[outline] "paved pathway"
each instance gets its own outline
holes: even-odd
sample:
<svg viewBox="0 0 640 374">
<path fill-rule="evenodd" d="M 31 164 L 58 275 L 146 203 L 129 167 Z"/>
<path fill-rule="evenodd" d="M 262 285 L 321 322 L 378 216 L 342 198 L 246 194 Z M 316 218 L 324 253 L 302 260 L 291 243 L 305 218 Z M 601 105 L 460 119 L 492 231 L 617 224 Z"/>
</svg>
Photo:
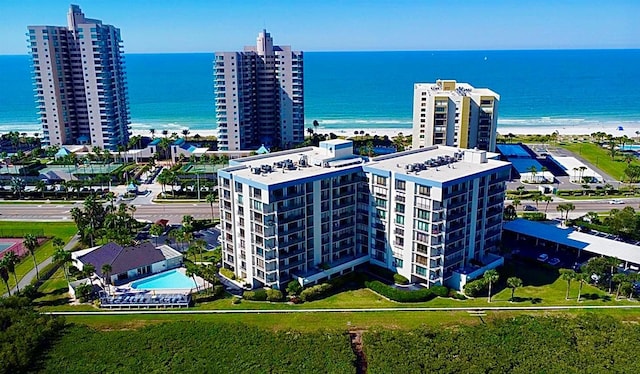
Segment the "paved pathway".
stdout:
<svg viewBox="0 0 640 374">
<path fill-rule="evenodd" d="M 488 311 L 532 311 L 555 310 L 583 310 L 606 309 L 640 309 L 640 305 L 590 305 L 578 306 L 510 306 L 502 307 L 439 307 L 385 308 L 358 308 L 328 309 L 276 309 L 272 310 L 238 309 L 202 310 L 195 309 L 179 310 L 140 310 L 76 311 L 46 312 L 43 314 L 58 315 L 82 315 L 86 316 L 115 315 L 154 314 L 277 314 L 300 313 L 361 313 L 384 312 L 432 312 L 447 311 L 452 312 L 461 311 L 472 312 L 476 314 L 482 313 Z"/>
<path fill-rule="evenodd" d="M 36 276 L 36 271 L 34 267 L 22 278 L 18 281 L 19 288 L 22 290 L 25 286 L 29 285 Z M 71 251 L 78 242 L 79 240 L 79 235 L 74 235 L 67 245 L 63 248 L 68 251 Z M 52 263 L 54 257 L 50 257 L 38 264 L 38 269 L 41 270 L 46 266 Z M 17 287 L 11 288 L 11 293 L 13 294 L 17 291 Z M 2 297 L 7 297 L 9 293 L 5 293 Z M 29 257 L 28 261 L 33 261 Z"/>
</svg>

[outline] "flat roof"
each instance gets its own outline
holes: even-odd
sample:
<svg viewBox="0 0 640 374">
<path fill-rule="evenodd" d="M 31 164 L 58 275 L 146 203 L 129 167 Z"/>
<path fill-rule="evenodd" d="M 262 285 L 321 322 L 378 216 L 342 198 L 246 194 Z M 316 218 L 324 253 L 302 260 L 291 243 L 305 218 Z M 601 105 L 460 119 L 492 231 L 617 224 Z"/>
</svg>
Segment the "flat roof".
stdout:
<svg viewBox="0 0 640 374">
<path fill-rule="evenodd" d="M 573 228 L 560 227 L 555 223 L 546 223 L 526 220 L 524 219 L 518 219 L 504 223 L 503 229 L 541 239 L 553 242 L 573 248 L 582 250 L 599 255 L 618 258 L 618 259 L 636 264 L 640 264 L 640 246 L 601 237 L 578 231 Z"/>
<path fill-rule="evenodd" d="M 343 170 L 354 169 L 362 165 L 364 160 L 359 156 L 353 155 L 352 157 L 331 159 L 324 149 L 316 147 L 307 147 L 303 148 L 232 160 L 228 168 L 221 170 L 229 172 L 236 177 L 241 177 L 258 182 L 265 185 L 274 185 L 291 181 L 333 173 L 339 170 Z M 273 164 L 291 159 L 295 169 L 290 170 L 285 168 L 275 168 Z M 264 165 L 272 166 L 272 171 L 264 173 L 254 174 L 251 168 L 260 168 Z M 329 167 L 314 165 L 314 160 L 327 160 L 330 165 Z M 300 165 L 300 160 L 306 157 L 306 166 Z M 343 144 L 341 142 L 333 144 Z M 353 162 L 346 162 L 350 160 Z M 245 166 L 244 168 L 238 166 Z"/>
<path fill-rule="evenodd" d="M 494 153 L 467 149 L 459 149 L 455 147 L 443 146 L 432 146 L 415 150 L 400 152 L 374 158 L 372 161 L 365 165 L 369 168 L 373 168 L 381 170 L 390 171 L 398 174 L 415 175 L 421 178 L 427 179 L 439 182 L 445 182 L 511 165 L 507 162 L 501 161 L 493 159 L 499 155 Z M 417 172 L 407 172 L 406 165 L 418 163 L 423 163 L 433 158 L 446 156 L 453 157 L 457 154 L 462 153 L 477 153 L 477 157 L 484 152 L 488 160 L 484 163 L 468 161 L 464 157 L 460 160 L 449 164 L 435 167 L 429 167 L 425 170 Z"/>
<path fill-rule="evenodd" d="M 455 90 L 445 90 L 438 86 L 438 82 L 428 83 L 414 83 L 414 89 L 428 90 L 435 94 L 440 94 L 443 96 L 466 96 L 470 94 L 476 95 L 487 96 L 491 96 L 496 97 L 499 101 L 500 96 L 495 92 L 490 89 L 486 88 L 478 88 L 474 87 L 468 83 L 460 82 L 455 81 Z M 443 82 L 448 82 L 451 80 L 440 80 Z"/>
</svg>

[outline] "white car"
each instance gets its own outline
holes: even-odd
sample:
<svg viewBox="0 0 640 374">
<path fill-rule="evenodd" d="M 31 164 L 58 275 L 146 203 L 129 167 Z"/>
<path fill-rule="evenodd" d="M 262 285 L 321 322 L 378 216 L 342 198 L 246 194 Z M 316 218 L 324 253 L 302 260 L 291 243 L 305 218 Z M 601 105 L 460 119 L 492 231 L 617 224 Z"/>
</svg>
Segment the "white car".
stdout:
<svg viewBox="0 0 640 374">
<path fill-rule="evenodd" d="M 623 203 L 625 202 L 619 199 L 614 199 L 609 201 L 609 204 L 617 205 L 621 204 L 625 204 Z"/>
<path fill-rule="evenodd" d="M 549 257 L 548 255 L 543 253 L 544 254 L 540 254 L 537 258 L 537 260 L 541 262 L 545 262 L 547 261 Z"/>
</svg>

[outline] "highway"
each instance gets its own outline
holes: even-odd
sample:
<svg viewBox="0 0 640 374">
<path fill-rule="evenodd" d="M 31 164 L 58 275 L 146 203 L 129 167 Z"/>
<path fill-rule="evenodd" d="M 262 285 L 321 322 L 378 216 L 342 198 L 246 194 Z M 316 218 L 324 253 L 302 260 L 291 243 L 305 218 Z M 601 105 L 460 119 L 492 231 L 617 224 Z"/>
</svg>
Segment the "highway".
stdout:
<svg viewBox="0 0 640 374">
<path fill-rule="evenodd" d="M 50 221 L 71 220 L 70 210 L 74 207 L 81 207 L 82 203 L 72 204 L 0 204 L 0 220 L 21 221 Z M 139 205 L 133 204 L 136 209 L 134 217 L 139 220 L 144 220 L 155 221 L 159 219 L 168 219 L 170 223 L 179 223 L 184 215 L 191 215 L 197 219 L 211 219 L 211 207 L 207 202 L 200 203 L 174 203 Z M 215 217 L 219 216 L 217 202 L 213 207 Z"/>
<path fill-rule="evenodd" d="M 197 219 L 211 219 L 211 207 L 207 202 L 195 203 L 167 203 L 157 204 L 153 203 L 139 204 L 133 203 L 136 208 L 134 215 L 136 219 L 154 221 L 160 219 L 167 219 L 172 223 L 179 223 L 184 215 L 190 214 Z M 70 211 L 74 206 L 81 206 L 81 203 L 71 204 L 58 204 L 54 202 L 49 204 L 0 204 L 0 220 L 25 221 L 48 221 L 71 220 Z M 608 211 L 614 208 L 621 209 L 628 206 L 638 209 L 640 201 L 638 198 L 622 199 L 625 203 L 618 205 L 609 204 L 608 200 L 553 201 L 549 205 L 547 210 L 549 217 L 558 217 L 556 208 L 559 204 L 569 202 L 573 203 L 577 209 L 570 213 L 570 217 L 576 217 L 590 211 Z M 524 204 L 535 206 L 534 202 L 523 201 L 519 207 L 520 212 Z M 545 211 L 546 203 L 538 203 L 538 210 Z M 214 216 L 219 217 L 218 203 L 214 207 Z"/>
</svg>

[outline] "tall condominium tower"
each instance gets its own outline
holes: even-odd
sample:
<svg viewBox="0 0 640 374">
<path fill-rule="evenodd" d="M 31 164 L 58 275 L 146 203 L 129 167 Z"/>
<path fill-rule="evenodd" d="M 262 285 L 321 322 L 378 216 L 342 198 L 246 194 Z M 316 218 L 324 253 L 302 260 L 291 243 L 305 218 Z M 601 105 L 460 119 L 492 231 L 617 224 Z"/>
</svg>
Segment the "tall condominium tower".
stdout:
<svg viewBox="0 0 640 374">
<path fill-rule="evenodd" d="M 324 281 L 370 263 L 392 270 L 415 282 L 429 286 L 444 285 L 461 290 L 468 281 L 481 276 L 485 270 L 501 265 L 504 259 L 495 254 L 500 240 L 506 182 L 510 172 L 510 163 L 496 160 L 498 155 L 480 150 L 465 150 L 444 146 L 433 146 L 377 157 L 368 161 L 353 153 L 352 141 L 336 139 L 322 142 L 316 147 L 308 147 L 231 160 L 230 166 L 219 171 L 222 261 L 224 267 L 233 271 L 240 283 L 260 287 L 267 286 L 281 289 L 294 279 L 304 286 Z"/>
<path fill-rule="evenodd" d="M 43 129 L 44 143 L 51 145 L 76 144 L 88 144 L 114 150 L 117 146 L 127 144 L 129 137 L 129 112 L 122 43 L 119 29 L 113 26 L 104 24 L 99 20 L 86 18 L 78 5 L 71 5 L 67 17 L 69 26 L 28 26 L 28 41 L 33 63 L 33 76 L 37 107 Z"/>
<path fill-rule="evenodd" d="M 270 35 L 264 30 L 258 34 L 256 46 L 246 46 L 243 52 L 216 52 L 214 63 L 214 87 L 217 125 L 219 130 L 218 143 L 219 150 L 254 150 L 263 145 L 270 147 L 289 148 L 304 141 L 303 55 L 301 51 L 292 51 L 290 46 L 275 46 Z"/>
<path fill-rule="evenodd" d="M 466 83 L 458 83 L 453 80 L 437 80 L 436 83 L 418 83 L 414 85 L 413 128 L 412 145 L 414 149 L 434 145 L 441 145 L 456 146 L 462 148 L 475 148 L 495 152 L 499 95 L 489 89 L 483 88 L 475 88 Z"/>
</svg>

